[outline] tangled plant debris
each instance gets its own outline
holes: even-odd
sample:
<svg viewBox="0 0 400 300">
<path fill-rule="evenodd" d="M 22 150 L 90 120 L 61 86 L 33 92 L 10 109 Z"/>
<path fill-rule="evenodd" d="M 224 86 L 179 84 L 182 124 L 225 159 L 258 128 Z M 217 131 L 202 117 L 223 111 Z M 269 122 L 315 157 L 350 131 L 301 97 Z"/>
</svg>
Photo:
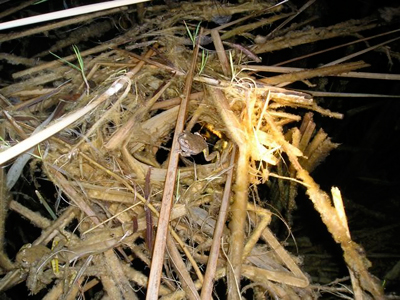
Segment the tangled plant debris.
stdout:
<svg viewBox="0 0 400 300">
<path fill-rule="evenodd" d="M 166 1 L 169 5 L 135 6 L 109 11 L 110 15 L 122 12 L 118 26 L 123 27 L 126 15 L 135 14 L 142 23 L 131 27 L 117 37 L 88 49 L 77 45 L 111 29 L 105 22 L 94 34 L 91 29 L 80 35 L 75 33 L 50 49 L 55 53 L 73 47 L 75 53 L 58 59 L 42 51 L 35 57 L 48 57 L 48 62 L 0 52 L 0 58 L 10 63 L 28 67 L 12 74 L 15 83 L 4 84 L 0 90 L 2 114 L 0 126 L 2 141 L 1 164 L 10 167 L 1 169 L 0 264 L 3 276 L 0 280 L 0 291 L 6 291 L 23 282 L 31 294 L 41 293 L 43 299 L 73 299 L 84 293 L 88 298 L 121 299 L 158 299 L 211 299 L 217 282 L 229 299 L 253 298 L 290 299 L 316 299 L 325 291 L 350 295 L 356 299 L 384 299 L 383 287 L 368 271 L 370 264 L 362 247 L 352 240 L 339 189 L 333 187 L 330 195 L 321 190 L 310 174 L 337 146 L 313 120 L 314 114 L 341 119 L 343 114 L 324 108 L 316 102 L 312 92 L 284 88 L 298 80 L 310 85 L 309 79 L 328 76 L 364 76 L 353 71 L 370 66 L 362 61 L 341 61 L 311 69 L 290 70 L 288 74 L 265 77 L 265 72 L 272 71 L 259 59 L 261 54 L 332 38 L 354 35 L 378 27 L 378 23 L 371 19 L 353 20 L 322 28 L 293 23 L 290 30 L 281 29 L 268 36 L 257 36 L 258 29 L 295 16 L 295 12 L 269 1 L 238 4 L 218 4 L 207 2 L 173 4 Z M 305 191 L 335 242 L 340 245 L 351 278 L 344 291 L 339 280 L 334 287 L 314 284 L 302 269 L 301 258 L 288 251 L 270 228 L 271 219 L 278 214 L 287 227 L 291 226 L 298 188 Z M 40 234 L 13 254 L 6 251 L 5 230 L 7 214 L 12 211 L 23 217 L 40 230 Z M 55 187 L 56 193 L 52 199 L 36 179 L 31 182 L 47 213 L 13 199 L 13 187 L 29 167 L 33 179 L 39 171 Z M 272 212 L 258 194 L 265 187 L 271 191 Z M 10 41 L 23 33 L 1 35 L 0 41 Z M 85 16 L 89 23 L 101 13 Z M 80 67 L 74 68 L 65 63 L 77 61 Z M 51 28 L 39 27 L 42 31 L 57 28 L 54 23 Z M 282 68 L 278 72 L 287 73 L 288 69 Z"/>
</svg>

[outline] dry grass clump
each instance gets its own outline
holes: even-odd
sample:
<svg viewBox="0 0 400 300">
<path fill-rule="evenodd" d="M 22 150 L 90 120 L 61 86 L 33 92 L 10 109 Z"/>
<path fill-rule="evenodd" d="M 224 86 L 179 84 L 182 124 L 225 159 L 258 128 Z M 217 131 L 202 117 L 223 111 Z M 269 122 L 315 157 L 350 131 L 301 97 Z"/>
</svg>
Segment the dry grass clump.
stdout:
<svg viewBox="0 0 400 300">
<path fill-rule="evenodd" d="M 368 272 L 368 261 L 360 247 L 352 241 L 338 190 L 333 190 L 333 199 L 320 189 L 309 174 L 337 145 L 313 121 L 313 113 L 300 114 L 305 110 L 336 118 L 343 116 L 318 106 L 310 94 L 283 88 L 289 83 L 314 77 L 342 74 L 367 66 L 364 62 L 344 63 L 259 80 L 240 67 L 252 59 L 252 54 L 276 50 L 286 39 L 294 41 L 292 33 L 246 49 L 226 51 L 224 40 L 289 16 L 281 13 L 223 31 L 224 27 L 233 26 L 238 20 L 197 34 L 213 42 L 216 52 L 200 49 L 201 38 L 189 42 L 186 29 L 180 21 L 209 20 L 216 16 L 205 2 L 170 9 L 161 14 L 158 6 L 148 9 L 143 28 L 134 28 L 99 48 L 82 51 L 85 79 L 91 90 L 83 83 L 82 74 L 56 60 L 33 67 L 14 76 L 18 79 L 30 74 L 31 78 L 1 89 L 4 97 L 19 96 L 24 104 L 8 106 L 7 120 L 1 124 L 2 136 L 10 140 L 24 140 L 0 154 L 2 165 L 28 149 L 31 168 L 40 168 L 58 192 L 56 201 L 63 203 L 50 220 L 11 199 L 9 182 L 17 180 L 25 163 L 21 163 L 22 154 L 13 163 L 14 175 L 2 173 L 3 218 L 8 208 L 17 212 L 41 230 L 40 236 L 16 255 L 16 260 L 12 262 L 2 247 L 0 261 L 5 276 L 0 280 L 0 291 L 24 281 L 33 295 L 46 288 L 48 292 L 43 299 L 72 299 L 100 284 L 102 292 L 112 299 L 137 299 L 138 291 L 147 289 L 147 299 L 156 299 L 159 294 L 164 299 L 211 299 L 215 282 L 224 282 L 229 299 L 239 299 L 251 289 L 255 299 L 263 299 L 265 294 L 281 299 L 316 299 L 319 293 L 300 268 L 300 259 L 287 252 L 269 228 L 272 214 L 257 195 L 258 186 L 267 184 L 274 191 L 276 208 L 283 207 L 289 224 L 298 187 L 304 188 L 336 242 L 341 245 L 352 280 L 353 293 L 360 299 L 367 293 L 376 299 L 383 299 L 383 291 Z M 181 160 L 180 132 L 195 130 L 203 133 L 211 144 L 208 150 L 219 152 L 216 160 L 208 163 L 201 158 Z M 265 14 L 270 4 L 225 6 L 228 15 L 248 13 L 247 20 Z M 343 25 L 318 31 L 321 39 L 343 34 Z M 370 22 L 359 21 L 346 28 L 347 34 L 375 26 Z M 56 88 L 43 89 L 44 83 L 68 79 Z M 51 123 L 33 132 L 46 119 Z M 268 183 L 271 177 L 278 178 L 275 184 Z M 301 109 L 297 115 L 287 108 Z M 46 113 L 57 105 L 54 112 Z"/>
</svg>

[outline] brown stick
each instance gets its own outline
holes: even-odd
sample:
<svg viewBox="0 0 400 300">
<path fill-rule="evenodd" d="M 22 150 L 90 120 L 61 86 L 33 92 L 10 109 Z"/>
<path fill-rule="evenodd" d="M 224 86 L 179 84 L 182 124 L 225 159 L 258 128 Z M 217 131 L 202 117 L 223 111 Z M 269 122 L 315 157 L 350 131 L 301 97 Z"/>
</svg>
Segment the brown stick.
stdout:
<svg viewBox="0 0 400 300">
<path fill-rule="evenodd" d="M 232 167 L 229 171 L 227 177 L 224 192 L 216 225 L 214 232 L 212 245 L 210 250 L 210 254 L 208 259 L 206 272 L 204 277 L 203 286 L 201 292 L 201 300 L 207 300 L 212 298 L 211 296 L 213 288 L 213 281 L 215 277 L 216 270 L 222 233 L 225 225 L 227 212 L 228 212 L 229 200 L 231 192 L 231 188 L 232 182 L 234 161 L 236 156 L 236 147 L 234 147 L 231 156 L 230 166 Z"/>
<path fill-rule="evenodd" d="M 16 6 L 13 7 L 7 10 L 2 12 L 0 15 L 0 19 L 4 17 L 14 13 L 28 6 L 29 6 L 35 2 L 37 1 L 35 0 L 29 0 L 31 1 L 22 2 L 20 5 Z"/>
<path fill-rule="evenodd" d="M 221 38 L 218 31 L 214 29 L 212 31 L 211 29 L 211 34 L 215 48 L 217 52 L 218 58 L 220 62 L 224 75 L 228 77 L 230 74 L 229 63 L 222 43 Z"/>
<path fill-rule="evenodd" d="M 165 186 L 163 194 L 162 204 L 158 224 L 156 238 L 154 246 L 153 256 L 149 278 L 146 299 L 149 300 L 158 299 L 158 294 L 166 244 L 169 220 L 172 203 L 179 157 L 179 150 L 178 135 L 183 131 L 187 108 L 190 96 L 192 83 L 196 65 L 197 57 L 199 50 L 199 45 L 197 42 L 193 55 L 191 66 L 188 72 L 185 84 L 184 97 L 181 103 L 179 111 L 173 139 L 167 173 L 165 181 Z M 202 30 L 199 35 L 202 36 Z"/>
<path fill-rule="evenodd" d="M 149 208 L 145 204 L 144 208 L 146 216 L 146 233 L 145 238 L 146 244 L 151 254 L 153 250 L 153 224 L 151 212 Z M 150 200 L 151 189 L 150 182 L 151 171 L 151 167 L 149 167 L 146 175 L 145 180 L 144 195 L 146 200 L 146 204 L 149 204 Z"/>
<path fill-rule="evenodd" d="M 200 300 L 200 297 L 198 293 L 194 283 L 188 271 L 187 271 L 185 263 L 184 263 L 171 235 L 168 233 L 167 244 L 167 248 L 175 269 L 182 285 L 182 289 L 186 292 L 186 295 L 189 300 Z"/>
</svg>

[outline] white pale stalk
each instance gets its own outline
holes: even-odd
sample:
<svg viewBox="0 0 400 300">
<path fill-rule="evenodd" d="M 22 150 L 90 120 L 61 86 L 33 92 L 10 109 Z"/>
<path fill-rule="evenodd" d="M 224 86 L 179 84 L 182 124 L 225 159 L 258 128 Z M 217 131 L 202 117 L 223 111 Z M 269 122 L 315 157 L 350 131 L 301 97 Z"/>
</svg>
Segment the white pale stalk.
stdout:
<svg viewBox="0 0 400 300">
<path fill-rule="evenodd" d="M 23 26 L 53 20 L 76 16 L 99 11 L 118 7 L 122 6 L 135 4 L 150 1 L 148 0 L 118 0 L 114 1 L 110 1 L 89 5 L 72 8 L 54 12 L 21 19 L 0 23 L 0 30 L 3 30 Z"/>
</svg>

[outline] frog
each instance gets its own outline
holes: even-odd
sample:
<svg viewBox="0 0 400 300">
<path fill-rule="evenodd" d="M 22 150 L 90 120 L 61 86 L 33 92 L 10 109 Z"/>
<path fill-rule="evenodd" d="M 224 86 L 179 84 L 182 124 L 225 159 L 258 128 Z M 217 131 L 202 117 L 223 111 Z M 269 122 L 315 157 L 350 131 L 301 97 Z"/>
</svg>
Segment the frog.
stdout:
<svg viewBox="0 0 400 300">
<path fill-rule="evenodd" d="M 16 256 L 16 263 L 20 265 L 20 267 L 28 269 L 34 264 L 46 255 L 48 255 L 51 251 L 50 249 L 42 245 L 33 245 L 29 243 L 28 244 L 24 245 L 19 251 Z"/>
<path fill-rule="evenodd" d="M 47 263 L 51 254 L 51 250 L 43 245 L 33 245 L 29 243 L 25 245 L 21 248 L 17 254 L 15 259 L 21 278 L 26 278 L 26 285 L 28 289 L 32 294 L 36 294 L 50 284 L 54 279 L 55 275 Z"/>
<path fill-rule="evenodd" d="M 209 162 L 213 160 L 220 153 L 216 152 L 209 153 L 208 145 L 204 138 L 198 133 L 193 133 L 186 131 L 181 132 L 178 137 L 178 142 L 180 146 L 180 153 L 183 157 L 187 157 L 198 154 L 203 153 L 205 160 Z"/>
</svg>

